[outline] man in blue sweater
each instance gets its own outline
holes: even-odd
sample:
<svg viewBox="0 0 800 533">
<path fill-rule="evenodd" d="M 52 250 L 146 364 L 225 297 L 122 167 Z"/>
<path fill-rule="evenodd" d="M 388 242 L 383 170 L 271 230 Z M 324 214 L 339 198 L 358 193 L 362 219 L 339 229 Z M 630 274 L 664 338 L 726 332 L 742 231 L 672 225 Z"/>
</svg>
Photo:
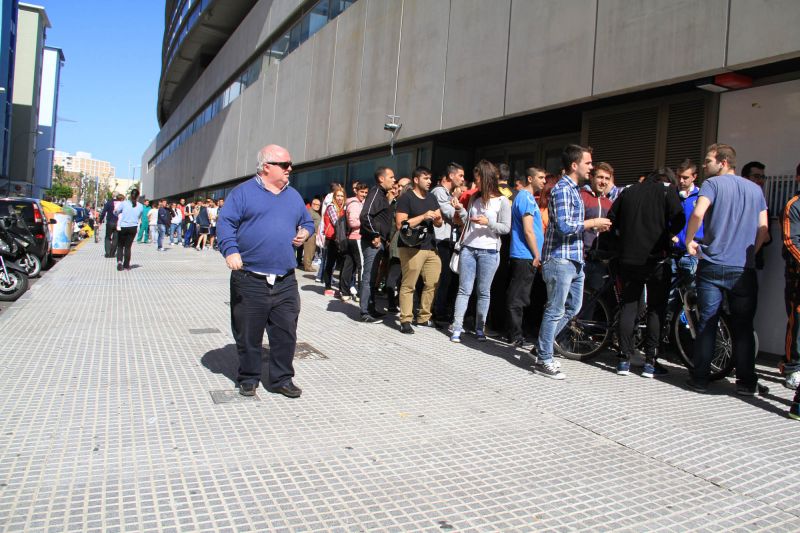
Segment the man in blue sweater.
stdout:
<svg viewBox="0 0 800 533">
<path fill-rule="evenodd" d="M 236 187 L 226 199 L 225 208 L 220 210 L 217 222 L 217 233 L 219 248 L 231 270 L 231 325 L 239 357 L 238 382 L 242 396 L 253 396 L 261 379 L 263 334 L 266 327 L 270 349 L 267 390 L 292 398 L 300 397 L 302 390 L 293 383 L 293 360 L 296 344 L 296 330 L 300 307 L 300 299 L 294 271 L 296 264 L 295 248 L 301 247 L 315 227 L 299 193 L 289 185 L 289 175 L 292 164 L 290 155 L 286 149 L 276 145 L 268 145 L 260 150 L 257 157 L 258 169 L 256 176 Z"/>
</svg>

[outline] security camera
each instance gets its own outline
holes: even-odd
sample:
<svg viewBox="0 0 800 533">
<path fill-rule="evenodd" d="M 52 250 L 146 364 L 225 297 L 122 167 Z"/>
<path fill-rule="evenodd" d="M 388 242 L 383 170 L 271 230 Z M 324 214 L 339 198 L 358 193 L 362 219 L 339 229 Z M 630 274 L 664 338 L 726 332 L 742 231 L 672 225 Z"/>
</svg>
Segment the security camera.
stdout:
<svg viewBox="0 0 800 533">
<path fill-rule="evenodd" d="M 400 125 L 393 122 L 389 122 L 384 124 L 384 130 L 392 132 L 395 132 L 400 129 Z"/>
</svg>

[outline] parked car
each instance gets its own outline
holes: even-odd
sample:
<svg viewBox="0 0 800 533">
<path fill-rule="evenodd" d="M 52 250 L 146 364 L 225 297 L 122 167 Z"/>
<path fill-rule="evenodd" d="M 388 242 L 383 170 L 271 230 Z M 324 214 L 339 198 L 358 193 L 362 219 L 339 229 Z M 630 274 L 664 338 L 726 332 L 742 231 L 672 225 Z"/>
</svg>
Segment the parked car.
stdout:
<svg viewBox="0 0 800 533">
<path fill-rule="evenodd" d="M 0 212 L 6 212 L 8 206 L 13 207 L 16 212 L 22 217 L 35 239 L 35 244 L 28 250 L 39 258 L 43 266 L 48 267 L 52 261 L 52 252 L 49 221 L 46 217 L 44 210 L 39 199 L 19 197 L 5 197 L 0 199 Z"/>
</svg>

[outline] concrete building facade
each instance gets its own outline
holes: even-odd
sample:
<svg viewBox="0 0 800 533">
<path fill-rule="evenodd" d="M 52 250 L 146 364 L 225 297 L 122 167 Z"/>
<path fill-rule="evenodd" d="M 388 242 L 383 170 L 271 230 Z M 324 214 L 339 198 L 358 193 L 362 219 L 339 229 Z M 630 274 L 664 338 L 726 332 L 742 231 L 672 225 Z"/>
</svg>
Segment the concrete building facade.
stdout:
<svg viewBox="0 0 800 533">
<path fill-rule="evenodd" d="M 0 183 L 7 184 L 9 176 L 10 147 L 11 135 L 12 105 L 14 62 L 16 43 L 18 0 L 0 0 L 0 123 L 2 127 L 0 131 Z M 0 185 L 0 190 L 4 189 L 4 185 Z"/>
<path fill-rule="evenodd" d="M 17 36 L 14 62 L 13 89 L 12 103 L 13 107 L 11 138 L 10 176 L 11 194 L 25 196 L 33 195 L 33 171 L 37 138 L 41 134 L 39 128 L 39 98 L 41 85 L 44 44 L 46 36 L 46 29 L 51 26 L 44 7 L 25 3 L 19 3 L 17 26 Z"/>
<path fill-rule="evenodd" d="M 62 49 L 45 46 L 43 53 L 42 76 L 39 99 L 39 115 L 38 130 L 42 133 L 35 136 L 36 143 L 34 152 L 33 185 L 33 196 L 40 198 L 44 196 L 44 191 L 52 186 L 53 158 L 55 149 L 58 105 L 61 69 L 64 64 L 64 55 Z"/>
<path fill-rule="evenodd" d="M 438 171 L 450 160 L 469 166 L 481 158 L 508 162 L 517 173 L 534 164 L 557 173 L 561 149 L 567 141 L 591 144 L 595 161 L 609 161 L 616 169 L 617 182 L 624 184 L 659 165 L 676 165 L 687 156 L 699 161 L 708 143 L 730 140 L 724 117 L 748 112 L 748 97 L 717 83 L 733 72 L 754 90 L 800 79 L 800 2 L 793 0 L 465 0 L 370 0 L 344 1 L 254 0 L 233 31 L 202 48 L 222 2 L 196 2 L 199 11 L 168 31 L 184 33 L 181 41 L 165 36 L 165 54 L 192 64 L 176 69 L 174 60 L 163 63 L 158 112 L 161 130 L 142 156 L 142 187 L 147 197 L 220 196 L 254 172 L 256 151 L 268 142 L 287 146 L 296 166 L 291 182 L 306 197 L 324 192 L 329 181 L 371 180 L 376 165 L 390 165 L 402 176 L 421 163 Z M 783 114 L 775 125 L 758 127 L 759 135 L 799 137 L 799 124 Z M 393 155 L 389 154 L 390 133 L 383 128 L 390 114 L 400 123 Z M 177 20 L 175 10 L 186 2 L 167 2 L 166 20 Z M 796 108 L 795 92 L 784 99 Z M 800 158 L 796 152 L 781 159 Z"/>
</svg>

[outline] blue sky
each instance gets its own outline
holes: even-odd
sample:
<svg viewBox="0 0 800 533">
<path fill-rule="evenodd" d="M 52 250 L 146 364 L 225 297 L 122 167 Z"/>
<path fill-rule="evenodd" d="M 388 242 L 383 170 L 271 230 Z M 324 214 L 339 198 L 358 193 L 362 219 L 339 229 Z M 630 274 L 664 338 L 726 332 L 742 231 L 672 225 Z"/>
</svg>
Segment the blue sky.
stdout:
<svg viewBox="0 0 800 533">
<path fill-rule="evenodd" d="M 94 158 L 109 161 L 115 166 L 117 177 L 129 178 L 128 164 L 140 166 L 142 154 L 158 131 L 156 108 L 164 14 L 164 0 L 30 0 L 45 7 L 52 26 L 47 33 L 46 44 L 63 49 L 66 60 L 61 76 L 58 116 L 62 119 L 57 125 L 56 149 L 69 152 L 82 151 L 91 152 Z M 138 167 L 134 172 L 138 180 L 141 171 Z"/>
</svg>

